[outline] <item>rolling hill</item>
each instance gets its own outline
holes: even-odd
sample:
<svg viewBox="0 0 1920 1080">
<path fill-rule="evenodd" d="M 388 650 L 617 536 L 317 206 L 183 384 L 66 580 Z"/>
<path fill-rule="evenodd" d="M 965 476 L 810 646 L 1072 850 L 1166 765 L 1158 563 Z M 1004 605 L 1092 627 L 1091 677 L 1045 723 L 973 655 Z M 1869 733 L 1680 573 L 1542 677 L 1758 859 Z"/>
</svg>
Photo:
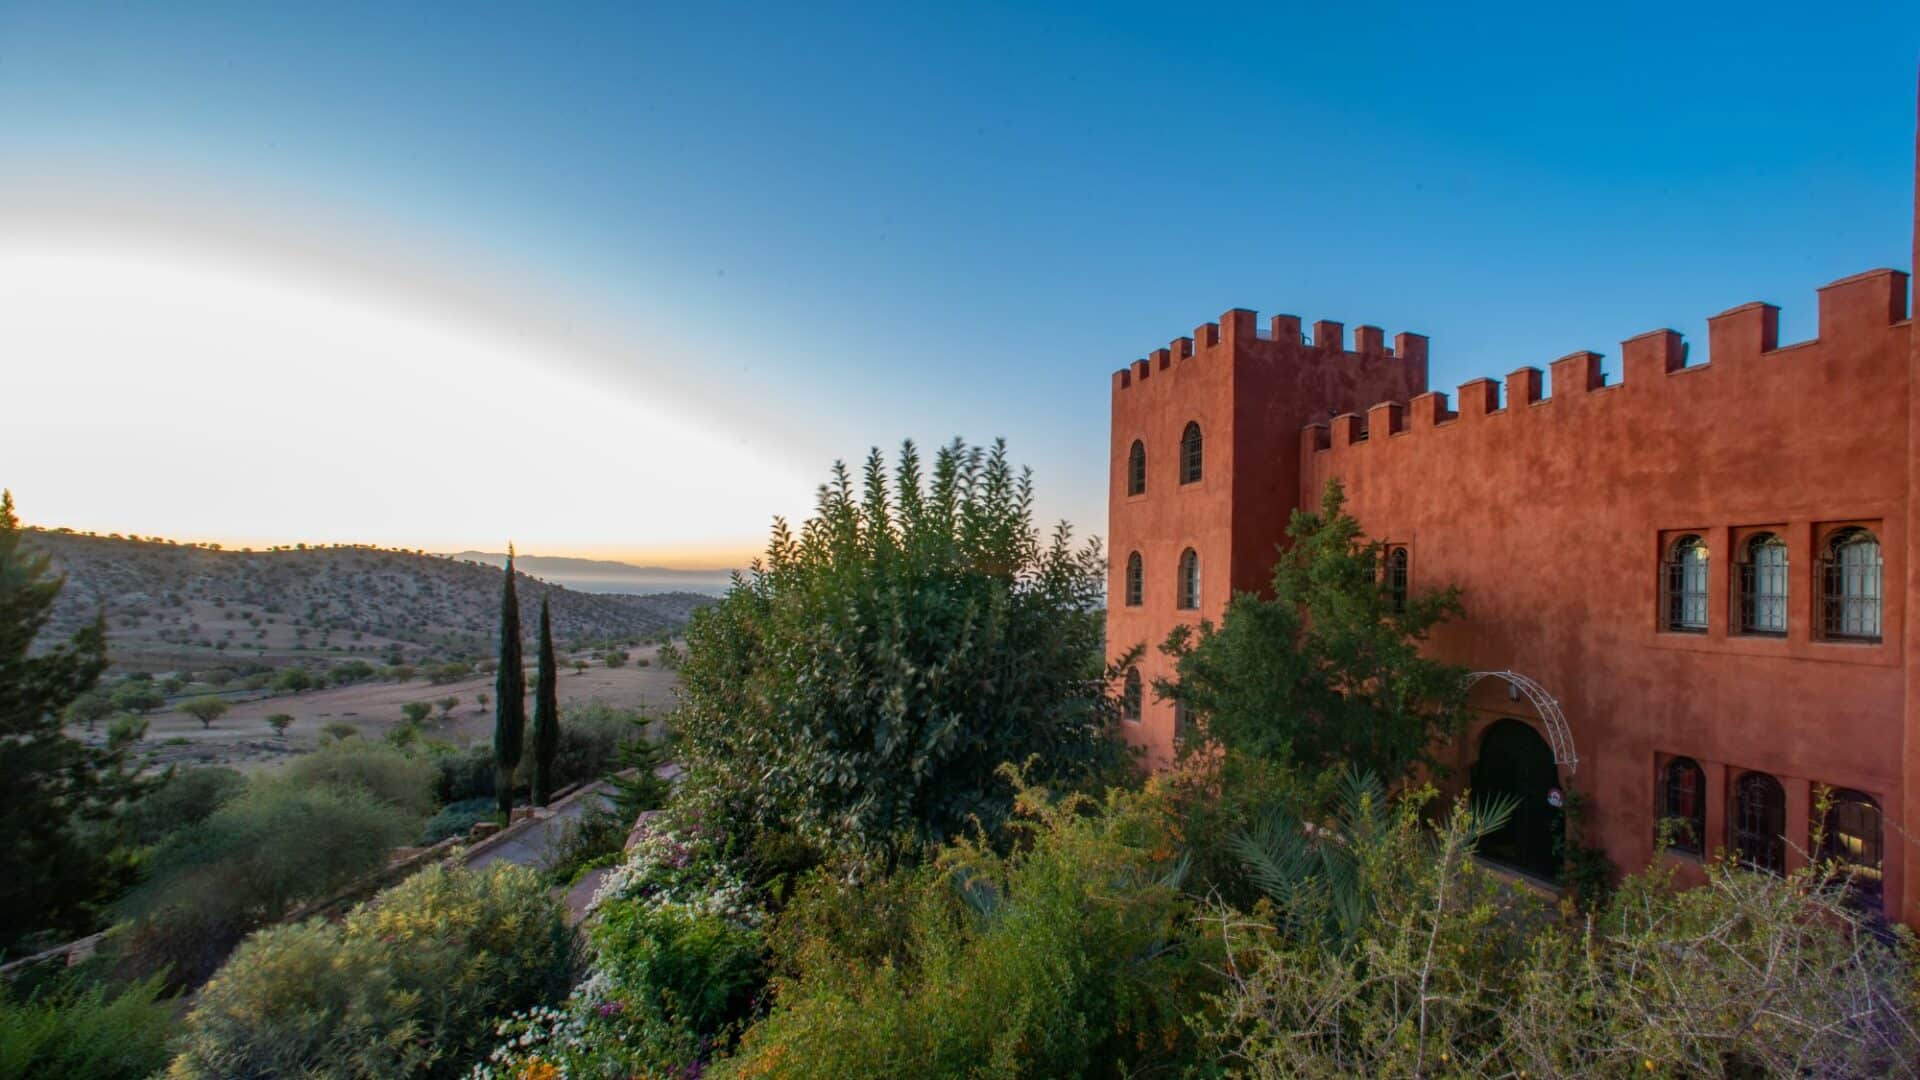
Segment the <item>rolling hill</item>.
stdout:
<svg viewBox="0 0 1920 1080">
<path fill-rule="evenodd" d="M 48 632 L 61 638 L 105 608 L 115 668 L 156 671 L 199 668 L 242 661 L 271 665 L 356 656 L 420 661 L 486 657 L 494 653 L 501 581 L 501 569 L 439 555 L 357 546 L 320 547 L 263 551 L 223 551 L 156 540 L 93 536 L 61 531 L 30 530 L 30 542 L 50 554 L 57 569 L 68 576 Z M 556 642 L 564 649 L 650 638 L 683 626 L 694 611 L 714 598 L 689 592 L 632 595 L 579 592 L 518 573 L 523 629 L 531 644 L 542 596 L 550 600 Z"/>
</svg>

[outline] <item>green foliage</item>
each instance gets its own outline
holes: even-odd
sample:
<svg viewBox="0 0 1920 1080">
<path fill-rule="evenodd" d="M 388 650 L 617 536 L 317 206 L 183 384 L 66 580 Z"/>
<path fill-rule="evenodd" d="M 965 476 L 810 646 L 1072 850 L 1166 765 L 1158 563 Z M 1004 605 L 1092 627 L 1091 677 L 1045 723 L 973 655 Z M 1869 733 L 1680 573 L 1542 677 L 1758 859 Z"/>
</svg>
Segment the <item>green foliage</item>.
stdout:
<svg viewBox="0 0 1920 1080">
<path fill-rule="evenodd" d="M 271 685 L 276 692 L 297 693 L 313 688 L 314 676 L 303 667 L 294 666 L 281 669 L 274 675 Z"/>
<path fill-rule="evenodd" d="M 423 701 L 413 701 L 402 704 L 401 709 L 405 722 L 417 726 L 424 722 L 430 715 L 433 707 L 431 703 Z"/>
<path fill-rule="evenodd" d="M 143 846 L 157 844 L 178 831 L 201 822 L 247 787 L 246 779 L 236 770 L 220 767 L 196 767 L 173 771 L 146 797 L 125 807 L 120 815 L 120 822 L 128 841 Z"/>
<path fill-rule="evenodd" d="M 1347 847 L 1360 898 L 1355 922 L 1326 918 L 1328 890 L 1295 873 L 1250 915 L 1221 909 L 1215 928 L 1235 959 L 1215 1013 L 1198 1017 L 1221 1057 L 1251 1075 L 1301 1077 L 1392 1076 L 1913 1076 L 1920 1061 L 1911 937 L 1902 929 L 1891 947 L 1843 904 L 1839 886 L 1812 870 L 1784 879 L 1713 863 L 1705 888 L 1679 891 L 1661 871 L 1636 875 L 1590 918 L 1560 919 L 1543 898 L 1477 868 L 1470 853 L 1489 823 L 1460 804 L 1433 826 L 1422 820 L 1423 794 L 1330 839 Z"/>
<path fill-rule="evenodd" d="M 468 834 L 473 824 L 494 819 L 494 800 L 489 794 L 466 799 L 443 806 L 424 826 L 419 843 L 424 846 L 430 846 L 450 837 Z"/>
<path fill-rule="evenodd" d="M 514 557 L 511 543 L 505 569 L 499 632 L 499 653 L 495 687 L 496 717 L 493 735 L 493 750 L 498 780 L 495 791 L 503 818 L 511 814 L 514 790 L 513 777 L 522 755 L 525 720 L 525 674 L 522 661 L 521 628 L 515 584 Z"/>
<path fill-rule="evenodd" d="M 355 659 L 336 664 L 330 669 L 330 679 L 334 684 L 339 685 L 363 681 L 373 677 L 379 672 L 367 661 Z"/>
<path fill-rule="evenodd" d="M 468 677 L 474 672 L 471 665 L 464 662 L 452 661 L 435 666 L 429 673 L 429 681 L 435 684 L 441 684 L 458 681 Z"/>
<path fill-rule="evenodd" d="M 597 969 L 619 987 L 626 1000 L 643 1003 L 692 1037 L 691 1047 L 717 1036 L 730 1025 L 743 1019 L 763 978 L 760 966 L 762 943 L 757 929 L 690 905 L 662 905 L 626 898 L 602 906 L 592 934 Z"/>
<path fill-rule="evenodd" d="M 543 873 L 555 886 L 571 886 L 585 870 L 613 865 L 621 854 L 633 820 L 602 804 L 568 821 L 549 848 Z"/>
<path fill-rule="evenodd" d="M 553 782 L 556 786 L 598 779 L 620 766 L 622 748 L 645 735 L 645 720 L 637 711 L 594 701 L 570 707 L 567 723 L 558 728 L 557 744 L 554 751 Z"/>
<path fill-rule="evenodd" d="M 178 706 L 179 710 L 201 722 L 204 728 L 209 728 L 214 721 L 227 713 L 231 707 L 228 702 L 216 696 L 202 696 L 185 701 Z"/>
<path fill-rule="evenodd" d="M 540 613 L 535 706 L 533 721 L 533 770 L 531 790 L 532 803 L 537 806 L 546 806 L 554 789 L 554 761 L 561 742 L 557 696 L 557 674 L 547 598 L 543 594 Z"/>
<path fill-rule="evenodd" d="M 427 758 L 377 743 L 360 740 L 342 740 L 326 743 L 312 753 L 295 758 L 280 770 L 279 775 L 292 783 L 306 787 L 331 786 L 361 789 L 381 802 L 415 818 L 422 818 L 434 811 L 437 770 Z"/>
<path fill-rule="evenodd" d="M 1242 592 L 1232 597 L 1221 625 L 1177 626 L 1161 647 L 1175 662 L 1177 678 L 1155 680 L 1156 693 L 1183 702 L 1211 742 L 1253 757 L 1292 762 L 1309 771 L 1356 766 L 1396 782 L 1418 764 L 1437 767 L 1429 751 L 1457 728 L 1465 712 L 1465 670 L 1421 656 L 1420 647 L 1433 627 L 1463 611 L 1457 590 L 1450 587 L 1409 596 L 1403 611 L 1396 611 L 1380 573 L 1382 544 L 1363 538 L 1356 520 L 1344 512 L 1344 495 L 1338 481 L 1330 481 L 1317 512 L 1295 510 L 1287 532 L 1293 543 L 1282 551 L 1273 573 L 1273 600 Z"/>
<path fill-rule="evenodd" d="M 1080 777 L 1121 756 L 1102 671 L 1104 560 L 1096 543 L 1076 549 L 1064 523 L 1045 544 L 1032 524 L 1031 476 L 1012 467 L 1002 443 L 987 451 L 955 443 L 939 451 L 928 478 L 910 442 L 890 478 L 878 450 L 868 458 L 861 484 L 838 464 L 797 538 L 778 520 L 766 554 L 722 601 L 695 614 L 683 650 L 667 654 L 680 673 L 680 706 L 673 720 L 691 785 L 716 789 L 739 808 L 742 824 L 793 827 L 828 845 L 884 855 L 888 860 L 958 833 L 976 820 L 996 830 L 1011 806 L 1011 789 L 997 769 L 1035 756 L 1052 779 Z"/>
<path fill-rule="evenodd" d="M 412 679 L 416 673 L 414 666 L 395 662 L 384 667 L 380 673 L 383 678 L 398 683 L 403 683 Z"/>
<path fill-rule="evenodd" d="M 294 723 L 295 719 L 291 714 L 283 713 L 275 713 L 269 715 L 264 719 L 277 736 L 284 736 L 288 728 Z"/>
<path fill-rule="evenodd" d="M 161 988 L 157 979 L 133 983 L 113 995 L 103 986 L 60 986 L 23 998 L 9 994 L 5 984 L 0 982 L 0 1080 L 143 1080 L 165 1066 L 173 1011 L 158 1000 Z"/>
<path fill-rule="evenodd" d="M 497 774 L 490 745 L 479 744 L 461 749 L 446 748 L 435 751 L 430 759 L 436 770 L 435 790 L 437 799 L 441 804 L 451 804 L 482 797 L 492 800 L 496 793 Z"/>
<path fill-rule="evenodd" d="M 331 721 L 321 727 L 322 744 L 331 741 L 336 742 L 356 738 L 359 734 L 358 728 L 351 724 L 341 721 Z"/>
<path fill-rule="evenodd" d="M 613 649 L 606 652 L 602 658 L 606 667 L 610 669 L 617 669 L 625 666 L 628 660 L 627 655 L 623 650 Z"/>
<path fill-rule="evenodd" d="M 1171 809 L 1159 795 L 1115 792 L 1104 805 L 1082 797 L 1050 803 L 1041 791 L 1026 789 L 1020 797 L 1019 842 L 1010 856 L 969 840 L 947 848 L 936 865 L 852 893 L 823 874 L 789 910 L 775 936 L 786 962 L 799 972 L 778 977 L 772 1013 L 747 1033 L 735 1058 L 718 1064 L 710 1075 L 735 1077 L 1100 1076 L 1172 1074 L 1195 1062 L 1184 1018 L 1199 1007 L 1218 958 L 1193 924 L 1168 826 Z"/>
<path fill-rule="evenodd" d="M 78 695 L 66 707 L 65 718 L 68 723 L 80 723 L 90 731 L 94 729 L 98 721 L 107 718 L 117 710 L 109 694 L 96 687 Z"/>
<path fill-rule="evenodd" d="M 115 710 L 144 714 L 165 705 L 165 697 L 148 681 L 127 679 L 116 685 L 110 697 L 111 704 Z"/>
<path fill-rule="evenodd" d="M 241 1076 L 389 1078 L 460 1076 L 480 1057 L 491 1032 L 491 1017 L 556 1000 L 564 994 L 576 967 L 576 944 L 562 910 L 532 871 L 498 864 L 481 873 L 430 867 L 351 913 L 342 926 L 315 922 L 266 930 L 249 940 L 202 992 L 187 1022 L 182 1051 L 167 1075 L 175 1080 Z"/>
<path fill-rule="evenodd" d="M 64 734 L 62 717 L 74 702 L 93 688 L 106 665 L 104 622 L 98 618 L 53 648 L 35 649 L 35 639 L 46 624 L 64 579 L 51 575 L 47 556 L 26 550 L 10 493 L 0 491 L 0 745 L 0 850 L 5 852 L 6 872 L 0 875 L 0 956 L 36 930 L 70 935 L 91 929 L 98 909 L 131 879 L 132 865 L 94 826 L 112 816 L 122 802 L 140 796 L 148 786 L 128 764 L 131 731 L 117 731 L 104 748 L 87 745 Z"/>
<path fill-rule="evenodd" d="M 640 813 L 664 807 L 672 790 L 671 783 L 656 774 L 666 759 L 665 743 L 649 736 L 645 718 L 636 713 L 630 719 L 631 733 L 619 745 L 614 764 L 616 770 L 608 775 L 608 782 L 612 790 L 611 800 L 618 814 L 628 822 L 634 821 Z"/>
<path fill-rule="evenodd" d="M 252 928 L 279 919 L 300 902 L 320 899 L 384 865 L 391 849 L 408 842 L 418 830 L 418 818 L 379 801 L 363 787 L 328 784 L 308 787 L 282 777 L 259 778 L 203 821 L 172 836 L 152 854 L 150 878 L 130 895 L 125 906 L 135 920 L 116 944 L 122 970 L 138 976 L 166 974 L 173 985 L 190 986 L 205 978 L 234 944 Z"/>
</svg>

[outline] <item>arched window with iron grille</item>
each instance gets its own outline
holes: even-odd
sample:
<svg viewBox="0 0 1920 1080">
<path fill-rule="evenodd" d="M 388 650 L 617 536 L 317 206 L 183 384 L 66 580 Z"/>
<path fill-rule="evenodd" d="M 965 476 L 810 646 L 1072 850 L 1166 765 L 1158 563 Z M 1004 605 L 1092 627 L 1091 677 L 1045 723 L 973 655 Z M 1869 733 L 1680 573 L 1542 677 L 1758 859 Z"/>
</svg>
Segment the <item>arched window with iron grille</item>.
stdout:
<svg viewBox="0 0 1920 1080">
<path fill-rule="evenodd" d="M 1788 594 L 1788 551 L 1785 543 L 1777 534 L 1769 532 L 1752 536 L 1742 547 L 1739 568 L 1739 625 L 1743 633 L 1761 635 L 1785 635 L 1787 628 Z"/>
<path fill-rule="evenodd" d="M 1704 772 L 1694 760 L 1686 757 L 1675 757 L 1667 763 L 1662 775 L 1662 818 L 1668 824 L 1670 849 L 1699 855 L 1702 851 L 1706 828 L 1705 800 L 1706 796 Z"/>
<path fill-rule="evenodd" d="M 1404 614 L 1407 609 L 1409 585 L 1409 553 L 1405 546 L 1396 546 L 1389 549 L 1386 560 L 1385 581 L 1389 610 L 1395 614 Z"/>
<path fill-rule="evenodd" d="M 1124 600 L 1125 606 L 1136 607 L 1143 603 L 1144 583 L 1144 565 L 1142 555 L 1136 551 L 1128 555 L 1125 573 Z"/>
<path fill-rule="evenodd" d="M 1190 422 L 1186 425 L 1181 439 L 1180 452 L 1180 483 L 1188 484 L 1200 481 L 1203 474 L 1203 443 L 1201 429 L 1197 422 Z"/>
<path fill-rule="evenodd" d="M 1835 532 L 1826 545 L 1820 576 L 1823 585 L 1822 606 L 1822 631 L 1824 638 L 1876 642 L 1881 639 L 1882 562 L 1880 546 L 1874 534 L 1865 528 L 1851 527 Z"/>
<path fill-rule="evenodd" d="M 1751 868 L 1779 874 L 1784 872 L 1786 807 L 1784 790 L 1776 779 L 1766 773 L 1748 772 L 1741 776 L 1736 786 L 1732 822 L 1732 847 L 1741 862 Z"/>
<path fill-rule="evenodd" d="M 1850 875 L 1849 897 L 1852 902 L 1870 910 L 1880 909 L 1883 902 L 1883 816 L 1878 802 L 1870 796 L 1855 790 L 1841 789 L 1832 792 L 1824 821 L 1819 855 L 1821 859 L 1837 862 Z"/>
<path fill-rule="evenodd" d="M 1199 557 L 1194 549 L 1186 548 L 1179 557 L 1178 572 L 1177 607 L 1184 610 L 1192 610 L 1199 608 L 1200 586 L 1200 568 Z"/>
<path fill-rule="evenodd" d="M 1704 632 L 1708 626 L 1709 557 L 1707 547 L 1700 536 L 1690 534 L 1673 541 L 1664 568 L 1664 583 L 1665 629 L 1678 632 Z"/>
<path fill-rule="evenodd" d="M 1127 495 L 1138 495 L 1146 491 L 1146 451 L 1143 441 L 1135 440 L 1129 450 L 1127 480 Z"/>
<path fill-rule="evenodd" d="M 1141 722 L 1144 696 L 1143 682 L 1142 677 L 1137 667 L 1129 667 L 1125 675 L 1122 702 L 1122 718 L 1128 722 L 1137 723 Z"/>
</svg>

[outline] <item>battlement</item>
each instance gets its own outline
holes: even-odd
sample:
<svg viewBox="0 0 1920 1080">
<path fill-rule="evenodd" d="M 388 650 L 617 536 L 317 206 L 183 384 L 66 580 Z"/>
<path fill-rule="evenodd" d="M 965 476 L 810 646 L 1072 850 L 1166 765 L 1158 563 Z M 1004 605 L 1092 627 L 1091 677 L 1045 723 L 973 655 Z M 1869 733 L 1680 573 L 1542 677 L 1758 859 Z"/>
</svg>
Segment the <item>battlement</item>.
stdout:
<svg viewBox="0 0 1920 1080">
<path fill-rule="evenodd" d="M 1447 393 L 1433 390 L 1404 402 L 1380 402 L 1362 414 L 1348 413 L 1301 429 L 1301 453 L 1338 453 L 1347 448 L 1459 425 L 1473 425 L 1492 418 L 1565 402 L 1555 412 L 1582 408 L 1584 402 L 1605 400 L 1623 389 L 1636 396 L 1648 388 L 1668 385 L 1665 380 L 1714 369 L 1754 371 L 1763 379 L 1776 373 L 1746 366 L 1769 356 L 1784 361 L 1797 352 L 1801 363 L 1815 363 L 1822 359 L 1818 346 L 1874 342 L 1875 336 L 1908 319 L 1908 274 L 1890 269 L 1877 269 L 1836 281 L 1818 289 L 1818 337 L 1782 346 L 1778 340 L 1779 307 L 1761 302 L 1746 303 L 1709 318 L 1707 360 L 1689 366 L 1689 349 L 1681 334 L 1669 329 L 1653 330 L 1625 340 L 1621 347 L 1621 381 L 1609 384 L 1603 372 L 1601 355 L 1587 350 L 1573 353 L 1549 363 L 1551 397 L 1544 397 L 1541 368 L 1525 366 L 1507 375 L 1503 383 L 1482 376 L 1458 386 L 1457 409 L 1449 408 Z"/>
<path fill-rule="evenodd" d="M 1279 354 L 1286 353 L 1348 359 L 1396 359 L 1416 366 L 1424 373 L 1429 343 L 1424 335 L 1406 332 L 1396 333 L 1391 346 L 1386 345 L 1384 329 L 1366 324 L 1354 329 L 1352 349 L 1347 348 L 1345 324 L 1326 320 L 1313 322 L 1310 335 L 1303 331 L 1300 316 L 1272 315 L 1262 327 L 1255 311 L 1235 308 L 1223 313 L 1218 321 L 1201 324 L 1190 335 L 1173 339 L 1166 348 L 1158 349 L 1114 373 L 1113 382 L 1116 392 L 1149 382 L 1155 374 L 1188 362 L 1205 363 L 1208 355 L 1224 346 L 1230 356 L 1236 346 Z"/>
</svg>

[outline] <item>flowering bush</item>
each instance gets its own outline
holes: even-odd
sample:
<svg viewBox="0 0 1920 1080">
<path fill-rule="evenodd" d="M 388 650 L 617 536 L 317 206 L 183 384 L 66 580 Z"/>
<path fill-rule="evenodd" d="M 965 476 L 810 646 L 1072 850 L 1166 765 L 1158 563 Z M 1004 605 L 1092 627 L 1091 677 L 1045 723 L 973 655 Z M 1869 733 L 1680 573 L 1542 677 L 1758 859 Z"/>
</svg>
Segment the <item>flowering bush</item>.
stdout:
<svg viewBox="0 0 1920 1080">
<path fill-rule="evenodd" d="M 724 861 L 718 832 L 701 827 L 694 813 L 687 822 L 656 827 L 645 834 L 625 860 L 611 870 L 590 902 L 591 971 L 562 1008 L 537 1008 L 516 1014 L 495 1029 L 503 1041 L 471 1075 L 474 1080 L 546 1080 L 551 1077 L 686 1080 L 700 1076 L 710 1055 L 729 1044 L 752 1011 L 762 976 L 764 911 L 748 884 Z"/>
</svg>

